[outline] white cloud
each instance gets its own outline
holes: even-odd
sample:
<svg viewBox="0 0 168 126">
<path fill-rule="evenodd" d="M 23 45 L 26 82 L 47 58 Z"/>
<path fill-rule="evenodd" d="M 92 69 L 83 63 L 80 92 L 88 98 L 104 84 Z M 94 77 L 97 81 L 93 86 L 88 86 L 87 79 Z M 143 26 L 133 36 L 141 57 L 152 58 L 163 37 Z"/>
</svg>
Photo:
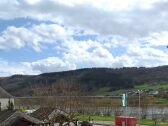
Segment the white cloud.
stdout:
<svg viewBox="0 0 168 126">
<path fill-rule="evenodd" d="M 27 17 L 39 20 L 45 20 L 49 21 L 60 22 L 63 24 L 67 24 L 71 26 L 77 26 L 89 29 L 91 29 L 96 32 L 102 34 L 114 35 L 118 35 L 126 37 L 134 37 L 147 36 L 151 33 L 156 32 L 161 32 L 164 30 L 168 30 L 168 26 L 167 21 L 168 16 L 167 9 L 168 1 L 162 0 L 124 0 L 126 1 L 120 0 L 83 0 L 79 1 L 73 0 L 47 0 L 49 1 L 40 0 L 32 1 L 28 0 L 24 0 L 18 1 L 14 0 L 9 3 L 8 1 L 0 3 L 0 18 L 5 19 L 10 19 L 22 17 Z"/>
<path fill-rule="evenodd" d="M 76 65 L 67 61 L 65 61 L 57 57 L 48 57 L 48 58 L 40 60 L 39 60 L 32 62 L 8 62 L 1 59 L 0 62 L 0 76 L 9 76 L 15 74 L 27 74 L 25 75 L 39 74 L 49 72 L 55 72 L 71 70 L 76 69 Z"/>
<path fill-rule="evenodd" d="M 145 39 L 149 42 L 149 45 L 154 46 L 167 46 L 168 44 L 168 32 L 166 31 L 164 32 L 159 33 L 155 33 L 151 34 L 148 38 Z"/>
<path fill-rule="evenodd" d="M 113 35 L 120 36 L 124 38 L 134 39 L 135 38 L 147 37 L 153 33 L 159 33 L 168 30 L 168 23 L 167 25 L 168 13 L 166 7 L 168 5 L 168 1 L 162 0 L 128 0 L 124 1 L 120 0 L 116 1 L 117 0 L 82 0 L 78 1 L 74 0 L 50 0 L 46 1 L 38 0 L 34 1 L 28 0 L 24 0 L 20 1 L 13 1 L 9 3 L 8 1 L 0 3 L 0 18 L 5 19 L 11 19 L 15 18 L 24 17 L 32 18 L 38 20 L 44 20 L 56 22 L 61 22 L 63 25 L 75 27 L 79 27 L 87 30 L 91 30 L 102 35 Z M 106 7 L 107 11 L 105 9 Z"/>
<path fill-rule="evenodd" d="M 42 21 L 49 21 L 51 24 L 39 24 L 26 27 L 20 27 L 10 26 L 5 30 L 0 33 L 0 50 L 20 49 L 26 47 L 33 48 L 35 51 L 43 53 L 43 49 L 50 47 L 55 49 L 61 56 L 48 57 L 48 58 L 30 62 L 26 62 L 10 63 L 6 61 L 0 61 L 0 75 L 9 75 L 18 73 L 25 74 L 38 74 L 44 72 L 51 72 L 74 69 L 84 67 L 117 67 L 146 66 L 148 67 L 168 64 L 168 52 L 156 47 L 161 46 L 168 46 L 168 25 L 167 21 L 168 17 L 168 1 L 162 0 L 117 0 L 67 0 L 23 0 L 14 0 L 9 2 L 4 0 L 0 4 L 0 19 L 30 18 Z M 126 50 L 124 53 L 115 56 L 112 49 L 117 48 L 120 52 L 120 46 Z M 73 35 L 85 35 L 86 39 L 78 40 L 73 39 Z M 97 36 L 93 39 L 87 37 L 95 35 Z"/>
<path fill-rule="evenodd" d="M 1 58 L 0 63 L 0 76 L 7 76 L 15 74 L 38 74 L 34 71 L 33 71 L 26 66 L 21 63 L 13 63 L 15 62 L 11 63 L 10 61 L 10 63 L 6 61 L 3 61 Z"/>
<path fill-rule="evenodd" d="M 62 43 L 62 45 L 60 45 L 61 50 L 63 54 L 61 58 L 57 57 L 48 57 L 48 58 L 35 61 L 31 62 L 18 62 L 13 63 L 1 60 L 0 63 L 0 76 L 5 76 L 15 74 L 38 74 L 48 72 L 55 72 L 60 71 L 73 70 L 77 68 L 86 67 L 111 67 L 115 68 L 122 67 L 139 67 L 144 66 L 148 67 L 157 66 L 161 65 L 168 64 L 168 52 L 166 51 L 162 51 L 162 50 L 150 47 L 141 47 L 138 45 L 130 45 L 126 52 L 126 53 L 123 54 L 119 56 L 113 56 L 112 52 L 100 43 L 99 42 L 88 40 L 90 41 L 84 41 L 80 42 L 78 41 L 74 41 Z"/>
<path fill-rule="evenodd" d="M 68 37 L 68 30 L 66 31 L 64 27 L 56 24 L 42 24 L 38 25 L 35 25 L 29 28 L 22 27 L 18 28 L 13 26 L 8 27 L 7 29 L 0 34 L 0 49 L 7 49 L 16 48 L 18 49 L 22 47 L 27 46 L 31 47 L 35 50 L 40 52 L 43 45 L 44 44 L 48 43 L 50 44 L 57 43 L 64 40 L 64 39 L 68 39 L 66 38 L 71 36 L 69 35 Z"/>
<path fill-rule="evenodd" d="M 117 58 L 118 62 L 123 62 L 123 66 L 128 67 L 128 66 L 131 67 L 152 67 L 168 64 L 168 51 L 165 51 L 158 49 L 150 47 L 140 47 L 137 45 L 131 45 L 133 46 L 129 46 L 129 47 L 126 54 L 122 55 L 122 56 Z"/>
<path fill-rule="evenodd" d="M 63 61 L 63 60 L 57 57 L 48 57 L 48 58 L 40 60 L 30 63 L 25 63 L 26 65 L 31 66 L 32 70 L 37 71 L 40 73 L 53 72 L 64 71 L 76 69 L 76 65 L 67 61 Z"/>
</svg>

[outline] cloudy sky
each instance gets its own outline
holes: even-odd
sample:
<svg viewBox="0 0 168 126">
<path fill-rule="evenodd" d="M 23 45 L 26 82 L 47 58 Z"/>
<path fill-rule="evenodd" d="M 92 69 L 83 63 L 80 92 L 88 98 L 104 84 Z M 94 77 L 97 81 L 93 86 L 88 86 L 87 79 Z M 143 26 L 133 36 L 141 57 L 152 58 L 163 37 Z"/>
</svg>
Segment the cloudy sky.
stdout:
<svg viewBox="0 0 168 126">
<path fill-rule="evenodd" d="M 15 74 L 38 74 L 46 72 L 53 72 L 71 70 L 82 68 L 99 67 L 117 68 L 124 67 L 151 67 L 163 65 L 168 65 L 168 7 L 168 0 L 1 0 L 0 5 L 0 76 L 7 76 Z"/>
</svg>

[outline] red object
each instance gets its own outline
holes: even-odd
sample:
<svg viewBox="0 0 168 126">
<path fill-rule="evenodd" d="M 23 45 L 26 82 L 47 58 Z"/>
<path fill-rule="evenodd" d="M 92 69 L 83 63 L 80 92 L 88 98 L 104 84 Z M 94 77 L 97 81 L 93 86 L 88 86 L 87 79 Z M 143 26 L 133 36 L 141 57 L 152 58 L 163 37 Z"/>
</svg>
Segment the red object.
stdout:
<svg viewBox="0 0 168 126">
<path fill-rule="evenodd" d="M 119 116 L 115 118 L 115 126 L 136 126 L 136 118 L 134 117 L 123 116 Z"/>
</svg>

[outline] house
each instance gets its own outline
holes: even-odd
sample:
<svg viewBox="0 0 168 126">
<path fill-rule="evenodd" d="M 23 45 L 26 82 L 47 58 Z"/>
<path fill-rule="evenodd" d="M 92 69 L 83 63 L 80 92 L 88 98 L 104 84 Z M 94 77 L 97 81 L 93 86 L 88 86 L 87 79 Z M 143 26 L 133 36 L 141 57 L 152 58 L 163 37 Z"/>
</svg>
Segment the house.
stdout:
<svg viewBox="0 0 168 126">
<path fill-rule="evenodd" d="M 14 97 L 7 92 L 1 87 L 0 88 L 0 110 L 10 109 L 8 108 L 12 107 L 14 110 L 15 106 L 14 101 Z"/>
<path fill-rule="evenodd" d="M 61 110 L 54 108 L 45 107 L 41 107 L 41 108 L 32 113 L 31 116 L 33 116 L 33 117 L 43 121 L 47 123 L 62 125 L 71 125 L 69 124 L 76 126 L 77 126 L 77 122 L 78 120 L 76 118 L 72 117 L 67 113 Z"/>
<path fill-rule="evenodd" d="M 43 124 L 44 122 L 39 120 L 24 113 L 18 111 L 12 110 L 4 110 L 6 111 L 1 111 L 0 114 L 0 126 L 31 126 Z"/>
<path fill-rule="evenodd" d="M 159 93 L 159 91 L 155 90 L 151 90 L 153 91 L 149 91 L 149 95 L 158 95 Z"/>
<path fill-rule="evenodd" d="M 13 107 L 10 109 L 14 109 L 15 108 L 14 99 L 15 98 L 0 98 L 0 110 L 4 110 L 9 109 L 9 106 L 10 108 L 12 104 Z"/>
</svg>

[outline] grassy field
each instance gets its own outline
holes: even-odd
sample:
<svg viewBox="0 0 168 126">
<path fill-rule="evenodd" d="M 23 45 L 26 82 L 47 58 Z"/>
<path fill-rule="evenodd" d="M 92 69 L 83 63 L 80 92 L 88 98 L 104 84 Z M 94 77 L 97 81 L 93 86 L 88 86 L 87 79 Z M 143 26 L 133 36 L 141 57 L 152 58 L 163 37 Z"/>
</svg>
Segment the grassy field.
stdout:
<svg viewBox="0 0 168 126">
<path fill-rule="evenodd" d="M 98 89 L 97 91 L 93 92 L 93 95 L 98 95 L 96 96 L 103 95 L 108 95 L 110 96 L 112 94 L 122 94 L 128 91 L 133 90 L 140 90 L 138 89 L 143 90 L 155 90 L 168 89 L 168 84 L 151 84 L 153 85 L 149 84 L 138 84 L 140 85 L 136 85 L 132 88 L 128 89 L 121 89 L 113 91 L 110 90 L 110 87 L 103 87 Z M 153 103 L 156 104 L 166 104 L 167 106 L 168 102 L 168 99 L 164 98 L 155 97 Z"/>
<path fill-rule="evenodd" d="M 155 126 L 155 121 L 151 120 L 141 120 L 136 123 L 139 123 L 142 125 L 153 126 Z M 156 122 L 156 126 L 168 126 L 168 122 L 164 122 L 158 121 Z"/>
<path fill-rule="evenodd" d="M 151 84 L 153 85 L 149 84 L 137 84 L 139 85 L 135 85 L 133 88 L 127 89 L 128 90 L 137 90 L 135 89 L 139 90 L 137 89 L 146 90 L 151 90 L 164 89 L 168 89 L 168 84 Z M 108 95 L 106 94 L 112 93 L 110 90 L 110 87 L 101 87 L 103 88 L 99 88 L 95 93 L 94 91 L 94 95 Z M 120 90 L 113 91 L 113 93 L 124 93 L 126 92 L 126 89 L 118 89 Z"/>
<path fill-rule="evenodd" d="M 137 85 L 133 88 L 137 89 L 148 90 L 153 90 L 164 89 L 168 89 L 168 84 L 160 84 L 152 85 L 152 86 L 149 84 L 143 84 L 141 85 Z M 168 99 L 164 98 L 155 97 L 153 102 L 155 103 L 153 104 L 168 104 Z"/>
<path fill-rule="evenodd" d="M 135 84 L 134 89 L 146 89 L 144 90 L 150 89 L 154 89 L 152 90 L 159 89 L 168 89 L 168 84 L 151 84 L 153 85 L 147 84 L 142 84 L 140 85 L 136 85 Z"/>
<path fill-rule="evenodd" d="M 154 101 L 154 103 L 159 104 L 164 104 L 168 103 L 168 99 L 164 98 L 155 98 Z"/>
<path fill-rule="evenodd" d="M 110 88 L 108 87 L 103 87 L 101 88 L 100 88 L 96 91 L 92 94 L 94 95 L 108 95 L 109 91 Z"/>
<path fill-rule="evenodd" d="M 115 117 L 113 116 L 107 116 L 93 115 L 86 114 L 84 115 L 78 114 L 78 119 L 81 121 L 86 121 L 87 120 L 88 122 L 90 116 L 91 121 L 93 119 L 95 121 L 113 121 L 114 123 Z M 142 125 L 150 126 L 154 126 L 155 122 L 156 121 L 150 120 L 146 120 L 142 119 L 142 120 L 136 122 L 139 123 Z M 156 122 L 156 126 L 168 126 L 168 122 L 164 122 L 158 121 Z"/>
<path fill-rule="evenodd" d="M 137 90 L 135 89 L 139 90 L 137 89 L 146 90 L 151 90 L 164 89 L 168 89 L 168 84 L 151 84 L 153 85 L 149 84 L 137 84 L 139 85 L 135 85 L 133 88 L 127 89 L 120 89 L 113 91 L 110 90 L 110 87 L 104 87 L 100 88 L 92 94 L 97 95 L 107 95 L 111 93 L 120 93 L 118 94 L 124 93 L 128 90 Z"/>
<path fill-rule="evenodd" d="M 90 115 L 87 114 L 83 115 L 78 115 L 78 119 L 82 121 L 84 121 L 89 120 L 89 116 L 91 120 L 93 119 L 95 121 L 114 121 L 114 116 L 106 116 L 94 115 Z"/>
</svg>

